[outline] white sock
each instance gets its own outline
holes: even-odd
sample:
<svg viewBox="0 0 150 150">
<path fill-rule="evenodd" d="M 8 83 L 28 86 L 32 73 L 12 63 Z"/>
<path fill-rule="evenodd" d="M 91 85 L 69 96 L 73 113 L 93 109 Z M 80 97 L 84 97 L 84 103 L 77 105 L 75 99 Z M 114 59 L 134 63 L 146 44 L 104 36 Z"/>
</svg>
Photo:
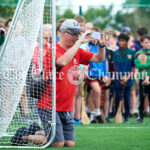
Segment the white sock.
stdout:
<svg viewBox="0 0 150 150">
<path fill-rule="evenodd" d="M 95 109 L 94 112 L 95 112 L 95 116 L 100 116 L 100 109 Z"/>
<path fill-rule="evenodd" d="M 95 112 L 90 112 L 90 121 L 92 122 L 94 120 Z"/>
</svg>

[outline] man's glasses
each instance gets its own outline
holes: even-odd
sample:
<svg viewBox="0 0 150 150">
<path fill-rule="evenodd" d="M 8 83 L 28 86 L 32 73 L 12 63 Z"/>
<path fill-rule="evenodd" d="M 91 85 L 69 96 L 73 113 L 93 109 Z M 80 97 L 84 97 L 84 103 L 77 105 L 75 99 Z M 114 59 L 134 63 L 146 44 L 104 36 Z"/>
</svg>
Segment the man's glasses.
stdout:
<svg viewBox="0 0 150 150">
<path fill-rule="evenodd" d="M 75 34 L 69 33 L 71 32 L 65 31 L 73 37 L 78 37 L 80 34 L 79 33 Z"/>
</svg>

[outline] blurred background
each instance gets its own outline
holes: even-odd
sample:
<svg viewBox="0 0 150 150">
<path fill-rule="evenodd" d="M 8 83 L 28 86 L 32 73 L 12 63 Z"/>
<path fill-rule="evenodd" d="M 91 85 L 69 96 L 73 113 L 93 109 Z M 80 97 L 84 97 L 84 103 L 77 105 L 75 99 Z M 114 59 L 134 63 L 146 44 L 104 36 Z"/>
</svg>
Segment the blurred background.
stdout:
<svg viewBox="0 0 150 150">
<path fill-rule="evenodd" d="M 86 18 L 86 22 L 91 22 L 96 26 L 100 27 L 102 30 L 105 28 L 120 30 L 122 27 L 126 26 L 130 27 L 134 34 L 135 34 L 138 28 L 143 26 L 147 28 L 150 34 L 150 0 L 122 0 L 118 1 L 110 0 L 62 0 L 56 0 L 57 10 L 57 21 L 61 18 L 74 18 L 74 16 L 78 15 L 82 15 Z M 0 18 L 4 19 L 5 20 L 13 16 L 15 9 L 16 6 L 19 0 L 0 0 Z M 49 7 L 49 0 L 46 0 L 46 6 Z"/>
</svg>

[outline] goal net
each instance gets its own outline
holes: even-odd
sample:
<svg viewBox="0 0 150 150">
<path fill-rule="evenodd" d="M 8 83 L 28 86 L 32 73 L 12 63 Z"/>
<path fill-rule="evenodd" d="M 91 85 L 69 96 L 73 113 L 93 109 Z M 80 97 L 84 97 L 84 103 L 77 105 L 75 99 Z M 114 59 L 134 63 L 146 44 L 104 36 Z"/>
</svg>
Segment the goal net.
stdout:
<svg viewBox="0 0 150 150">
<path fill-rule="evenodd" d="M 55 136 L 55 38 L 55 14 L 53 14 L 52 11 L 55 13 L 55 8 L 54 0 L 47 0 L 45 3 L 45 0 L 19 0 L 13 19 L 0 54 L 0 148 L 3 147 L 41 147 L 43 148 L 49 146 L 52 142 Z M 45 72 L 50 74 L 51 80 L 44 88 L 42 82 L 47 82 L 44 71 L 45 64 L 48 64 L 48 62 L 51 63 L 51 68 Z M 32 84 L 36 81 L 37 82 L 42 79 L 39 91 L 34 95 L 31 94 L 31 85 L 32 87 L 32 92 L 35 93 L 33 90 L 36 90 Z M 48 60 L 44 58 L 46 57 L 48 49 L 52 49 L 51 55 Z M 40 90 L 45 89 L 43 91 Z"/>
</svg>

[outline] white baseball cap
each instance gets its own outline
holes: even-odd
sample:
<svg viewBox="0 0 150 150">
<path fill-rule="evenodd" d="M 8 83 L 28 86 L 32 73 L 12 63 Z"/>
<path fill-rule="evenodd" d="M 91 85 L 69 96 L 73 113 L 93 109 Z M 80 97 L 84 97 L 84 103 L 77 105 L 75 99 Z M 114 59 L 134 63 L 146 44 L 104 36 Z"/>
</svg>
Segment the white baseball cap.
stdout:
<svg viewBox="0 0 150 150">
<path fill-rule="evenodd" d="M 73 19 L 68 19 L 64 21 L 60 28 L 60 31 L 64 30 L 68 30 L 74 34 L 76 34 L 84 31 L 81 30 L 80 24 L 75 20 Z"/>
</svg>

